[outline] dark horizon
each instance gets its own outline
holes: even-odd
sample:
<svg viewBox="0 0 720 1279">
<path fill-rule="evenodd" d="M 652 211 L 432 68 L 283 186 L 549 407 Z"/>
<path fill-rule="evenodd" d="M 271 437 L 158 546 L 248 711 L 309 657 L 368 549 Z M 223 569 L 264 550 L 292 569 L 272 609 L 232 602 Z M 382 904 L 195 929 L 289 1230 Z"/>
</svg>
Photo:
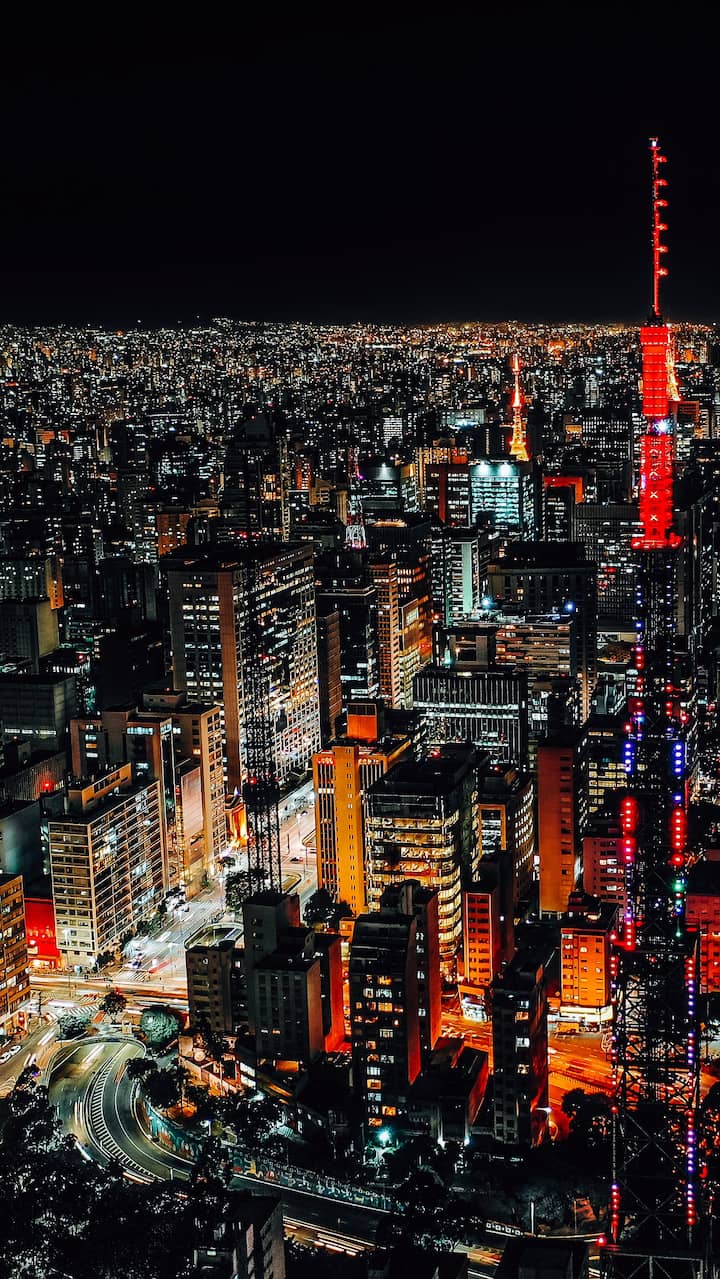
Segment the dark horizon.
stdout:
<svg viewBox="0 0 720 1279">
<path fill-rule="evenodd" d="M 622 32 L 558 13 L 554 25 L 522 9 L 512 19 L 456 16 L 442 26 L 418 19 L 353 25 L 352 20 L 293 19 L 270 31 L 256 19 L 222 44 L 200 31 L 196 50 L 171 39 L 124 49 L 120 43 L 84 58 L 76 47 L 41 52 L 10 67 L 0 94 L 9 137 L 2 165 L 0 323 L 189 324 L 196 314 L 324 323 L 431 323 L 460 316 L 486 317 L 484 322 L 642 323 L 649 306 L 649 136 L 657 134 L 668 156 L 670 273 L 664 297 L 666 314 L 712 324 L 720 285 L 716 230 L 720 201 L 709 58 L 698 33 L 672 32 L 672 57 L 693 75 L 691 94 L 661 83 L 669 46 L 636 15 L 623 15 Z"/>
</svg>

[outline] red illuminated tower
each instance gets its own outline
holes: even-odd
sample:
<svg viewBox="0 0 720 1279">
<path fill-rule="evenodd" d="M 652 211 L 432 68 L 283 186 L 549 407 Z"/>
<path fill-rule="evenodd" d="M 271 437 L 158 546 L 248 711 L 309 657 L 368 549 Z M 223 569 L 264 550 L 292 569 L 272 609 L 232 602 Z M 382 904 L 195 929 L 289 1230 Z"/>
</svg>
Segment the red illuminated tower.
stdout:
<svg viewBox="0 0 720 1279">
<path fill-rule="evenodd" d="M 656 139 L 652 139 L 652 311 L 641 331 L 643 431 L 639 459 L 639 535 L 633 540 L 640 557 L 632 695 L 629 699 L 624 756 L 628 790 L 619 803 L 627 902 L 616 952 L 616 1017 L 612 1050 L 617 1082 L 614 1183 L 611 1190 L 609 1246 L 605 1255 L 607 1268 L 615 1276 L 651 1276 L 659 1267 L 665 1276 L 698 1277 L 703 1271 L 695 1139 L 699 1099 L 699 1029 L 697 1003 L 698 937 L 686 927 L 685 912 L 689 759 L 686 662 L 675 635 L 677 560 L 682 541 L 673 528 L 674 402 L 676 398 L 671 331 L 660 313 L 660 281 L 665 276 L 662 211 L 666 206 L 661 168 L 665 161 Z"/>
<path fill-rule="evenodd" d="M 520 386 L 520 362 L 516 352 L 513 357 L 514 390 L 512 402 L 513 418 L 513 429 L 510 447 L 510 455 L 518 461 L 523 462 L 529 462 L 529 454 L 527 442 L 526 425 L 522 415 L 523 401 Z"/>
</svg>

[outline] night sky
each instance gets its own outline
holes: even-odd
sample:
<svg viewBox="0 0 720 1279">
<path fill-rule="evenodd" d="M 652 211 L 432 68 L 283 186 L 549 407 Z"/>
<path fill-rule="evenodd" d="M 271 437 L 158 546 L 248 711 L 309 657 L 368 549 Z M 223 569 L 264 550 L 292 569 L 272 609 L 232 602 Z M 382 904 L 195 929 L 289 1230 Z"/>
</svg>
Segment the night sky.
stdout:
<svg viewBox="0 0 720 1279">
<path fill-rule="evenodd" d="M 502 7 L 438 5 L 430 21 L 413 10 L 346 8 L 325 21 L 298 11 L 289 22 L 274 8 L 267 18 L 222 25 L 219 12 L 198 28 L 159 27 L 115 11 L 120 30 L 88 47 L 65 28 L 3 42 L 0 322 L 171 323 L 222 314 L 242 319 L 343 321 L 526 320 L 642 320 L 648 305 L 648 135 L 658 133 L 668 156 L 670 273 L 664 307 L 669 319 L 715 320 L 719 293 L 720 158 L 718 149 L 714 39 L 708 26 L 682 27 L 686 13 L 674 10 L 677 29 L 645 35 L 651 8 L 607 5 L 596 12 L 508 4 Z"/>
</svg>

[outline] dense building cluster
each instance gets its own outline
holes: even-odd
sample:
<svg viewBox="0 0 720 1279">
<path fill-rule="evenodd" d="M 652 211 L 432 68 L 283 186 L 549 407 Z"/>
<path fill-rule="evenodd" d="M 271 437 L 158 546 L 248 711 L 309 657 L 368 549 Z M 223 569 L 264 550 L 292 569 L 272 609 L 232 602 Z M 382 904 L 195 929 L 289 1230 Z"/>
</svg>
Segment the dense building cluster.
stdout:
<svg viewBox="0 0 720 1279">
<path fill-rule="evenodd" d="M 190 1020 L 225 1038 L 227 1086 L 257 1086 L 296 1104 L 313 1092 L 313 1120 L 376 1143 L 417 1131 L 463 1142 L 479 1127 L 504 1148 L 538 1146 L 548 1135 L 548 1017 L 600 1032 L 612 1024 L 618 975 L 614 948 L 628 914 L 627 831 L 618 801 L 637 765 L 635 724 L 642 685 L 636 624 L 648 513 L 639 467 L 648 414 L 641 398 L 638 330 L 616 326 L 447 325 L 421 328 L 282 326 L 219 321 L 194 331 L 0 330 L 0 911 L 0 1022 L 8 1034 L 22 1026 L 30 973 L 87 973 L 118 961 L 129 938 L 158 917 L 170 892 L 189 900 L 230 875 L 240 895 L 225 917 L 186 940 Z M 688 324 L 675 330 L 677 397 L 672 402 L 676 479 L 670 514 L 681 541 L 672 600 L 665 602 L 677 657 L 674 714 L 683 718 L 683 774 L 689 802 L 686 920 L 700 931 L 699 997 L 720 995 L 720 865 L 717 844 L 720 506 L 720 345 L 713 329 Z M 278 803 L 313 778 L 315 895 L 294 892 Z M 323 1114 L 313 1082 L 330 1073 L 337 1080 Z M 493 1027 L 484 1052 L 469 1031 L 487 1020 Z"/>
</svg>

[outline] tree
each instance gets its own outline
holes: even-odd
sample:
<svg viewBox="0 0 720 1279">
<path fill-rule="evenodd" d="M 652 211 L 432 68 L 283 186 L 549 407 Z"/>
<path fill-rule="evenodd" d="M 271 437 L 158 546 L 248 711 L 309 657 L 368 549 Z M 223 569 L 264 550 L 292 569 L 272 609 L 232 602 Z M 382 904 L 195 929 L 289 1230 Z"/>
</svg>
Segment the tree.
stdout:
<svg viewBox="0 0 720 1279">
<path fill-rule="evenodd" d="M 182 1067 L 169 1067 L 165 1069 L 156 1069 L 145 1075 L 141 1082 L 142 1092 L 151 1105 L 160 1109 L 167 1109 L 179 1103 L 183 1099 L 185 1085 L 188 1075 Z"/>
<path fill-rule="evenodd" d="M 144 1056 L 135 1056 L 129 1060 L 126 1069 L 126 1073 L 129 1078 L 135 1080 L 141 1080 L 157 1069 L 155 1062 L 151 1058 Z"/>
<path fill-rule="evenodd" d="M 219 1064 L 227 1052 L 227 1048 L 224 1036 L 213 1031 L 207 1019 L 203 1017 L 192 1030 L 193 1040 L 201 1045 L 208 1059 Z"/>
<path fill-rule="evenodd" d="M 149 1046 L 153 1048 L 165 1048 L 177 1035 L 180 1022 L 174 1011 L 162 1005 L 156 1005 L 143 1011 L 140 1018 L 139 1029 Z"/>
<path fill-rule="evenodd" d="M 332 896 L 325 888 L 321 887 L 314 892 L 307 900 L 304 911 L 304 921 L 309 926 L 316 924 L 328 924 L 333 917 L 336 909 L 336 904 Z"/>
<path fill-rule="evenodd" d="M 90 1013 L 85 1009 L 78 1008 L 66 1010 L 58 1019 L 58 1030 L 61 1038 L 65 1039 L 76 1038 L 85 1032 L 90 1022 Z"/>
<path fill-rule="evenodd" d="M 247 872 L 239 871 L 227 875 L 225 882 L 225 894 L 226 908 L 237 916 L 241 915 L 243 902 L 249 897 L 251 889 L 249 876 Z"/>
<path fill-rule="evenodd" d="M 127 1005 L 127 998 L 120 991 L 112 990 L 99 1002 L 99 1009 L 112 1020 L 117 1018 L 117 1016 L 123 1012 Z"/>
<path fill-rule="evenodd" d="M 100 971 L 112 963 L 115 957 L 114 952 L 110 951 L 103 951 L 97 955 L 94 966 L 97 971 Z"/>
</svg>

